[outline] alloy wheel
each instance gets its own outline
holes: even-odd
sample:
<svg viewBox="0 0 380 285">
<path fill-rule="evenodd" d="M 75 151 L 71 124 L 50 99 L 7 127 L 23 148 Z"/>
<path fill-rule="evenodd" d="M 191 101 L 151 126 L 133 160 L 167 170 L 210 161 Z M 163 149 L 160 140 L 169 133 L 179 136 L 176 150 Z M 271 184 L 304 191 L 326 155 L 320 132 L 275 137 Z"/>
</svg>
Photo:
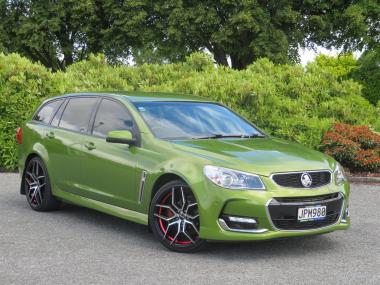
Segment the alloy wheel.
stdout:
<svg viewBox="0 0 380 285">
<path fill-rule="evenodd" d="M 26 170 L 25 175 L 25 188 L 28 201 L 32 207 L 41 207 L 43 203 L 44 196 L 46 185 L 46 174 L 43 167 L 38 160 L 32 160 L 29 164 Z"/>
<path fill-rule="evenodd" d="M 165 188 L 156 200 L 153 211 L 154 221 L 154 225 L 158 233 L 159 237 L 165 245 L 171 249 L 178 250 L 183 250 L 195 248 L 202 242 L 199 237 L 199 232 L 200 222 L 197 203 L 189 187 L 181 184 L 171 185 Z"/>
<path fill-rule="evenodd" d="M 52 192 L 48 173 L 46 168 L 42 160 L 38 157 L 33 157 L 28 163 L 25 169 L 23 177 L 24 177 L 24 188 L 27 200 L 28 203 L 33 210 L 40 211 L 45 211 L 56 210 L 60 208 L 61 202 L 53 196 Z"/>
</svg>

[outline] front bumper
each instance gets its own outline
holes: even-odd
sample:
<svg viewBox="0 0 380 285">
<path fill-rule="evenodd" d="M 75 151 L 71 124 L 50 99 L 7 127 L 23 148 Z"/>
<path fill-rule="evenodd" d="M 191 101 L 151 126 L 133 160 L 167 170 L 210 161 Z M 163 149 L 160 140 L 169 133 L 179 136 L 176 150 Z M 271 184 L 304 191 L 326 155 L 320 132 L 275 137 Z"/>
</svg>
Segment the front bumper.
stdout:
<svg viewBox="0 0 380 285">
<path fill-rule="evenodd" d="M 200 231 L 200 237 L 209 240 L 232 241 L 244 241 L 263 240 L 296 236 L 310 235 L 327 233 L 337 230 L 344 230 L 350 227 L 350 219 L 346 214 L 346 208 L 348 207 L 349 193 L 349 186 L 347 182 L 338 187 L 333 183 L 317 189 L 292 189 L 279 187 L 269 180 L 264 182 L 266 182 L 267 190 L 262 191 L 246 190 L 230 190 L 221 188 L 207 181 L 204 181 L 196 186 L 195 192 L 198 200 L 201 224 Z M 339 215 L 333 223 L 309 229 L 280 229 L 274 225 L 270 214 L 268 208 L 269 203 L 274 199 L 279 198 L 290 198 L 312 197 L 333 194 L 335 193 L 342 197 L 342 204 L 339 210 Z M 225 215 L 240 217 L 253 218 L 258 221 L 256 230 L 238 230 L 229 228 L 220 218 Z M 301 202 L 299 206 L 303 206 Z"/>
</svg>

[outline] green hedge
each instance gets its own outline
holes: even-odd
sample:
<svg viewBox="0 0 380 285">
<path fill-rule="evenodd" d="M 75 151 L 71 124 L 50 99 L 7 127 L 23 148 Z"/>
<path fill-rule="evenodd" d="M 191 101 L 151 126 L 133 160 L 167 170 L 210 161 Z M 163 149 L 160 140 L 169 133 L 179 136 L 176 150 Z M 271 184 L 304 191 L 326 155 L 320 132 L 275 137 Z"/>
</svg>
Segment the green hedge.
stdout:
<svg viewBox="0 0 380 285">
<path fill-rule="evenodd" d="M 330 128 L 334 122 L 342 122 L 352 124 L 369 125 L 376 130 L 380 131 L 380 117 L 377 109 L 361 96 L 361 86 L 353 81 L 338 79 L 336 74 L 313 63 L 309 64 L 306 69 L 299 65 L 275 65 L 267 59 L 261 59 L 242 71 L 221 67 L 216 68 L 208 56 L 197 52 L 190 56 L 185 63 L 161 65 L 152 64 L 134 67 L 126 66 L 109 66 L 103 56 L 91 56 L 88 60 L 74 64 L 64 72 L 52 73 L 41 65 L 33 63 L 15 54 L 7 55 L 0 54 L 0 167 L 15 168 L 16 159 L 15 130 L 25 118 L 31 114 L 38 104 L 47 97 L 68 92 L 89 91 L 134 90 L 180 92 L 206 97 L 226 104 L 272 135 L 299 142 L 311 147 L 318 149 L 324 132 Z"/>
</svg>

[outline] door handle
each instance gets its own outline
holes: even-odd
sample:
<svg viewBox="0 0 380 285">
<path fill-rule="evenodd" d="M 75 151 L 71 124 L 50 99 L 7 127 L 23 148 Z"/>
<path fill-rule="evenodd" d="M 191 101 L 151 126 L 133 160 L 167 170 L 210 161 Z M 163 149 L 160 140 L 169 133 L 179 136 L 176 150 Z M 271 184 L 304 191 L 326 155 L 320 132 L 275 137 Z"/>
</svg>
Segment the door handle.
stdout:
<svg viewBox="0 0 380 285">
<path fill-rule="evenodd" d="M 51 139 L 55 137 L 55 136 L 54 132 L 47 132 L 46 135 L 46 137 Z"/>
<path fill-rule="evenodd" d="M 97 148 L 96 147 L 94 143 L 90 142 L 89 142 L 84 145 L 88 150 L 92 150 Z"/>
</svg>

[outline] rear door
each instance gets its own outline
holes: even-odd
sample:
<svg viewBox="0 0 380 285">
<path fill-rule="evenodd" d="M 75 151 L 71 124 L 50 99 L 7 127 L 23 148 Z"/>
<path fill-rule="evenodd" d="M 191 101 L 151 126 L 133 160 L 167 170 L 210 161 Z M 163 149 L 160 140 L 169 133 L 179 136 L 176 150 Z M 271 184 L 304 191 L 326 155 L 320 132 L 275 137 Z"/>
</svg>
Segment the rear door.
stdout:
<svg viewBox="0 0 380 285">
<path fill-rule="evenodd" d="M 81 178 L 83 174 L 83 146 L 84 140 L 90 129 L 89 127 L 91 118 L 95 110 L 97 104 L 100 99 L 96 97 L 72 97 L 67 99 L 64 105 L 57 113 L 52 120 L 50 128 L 46 135 L 50 141 L 48 150 L 49 154 L 50 166 L 49 170 L 52 174 L 52 183 L 61 190 L 77 194 L 81 194 Z"/>
<path fill-rule="evenodd" d="M 32 145 L 42 152 L 45 152 L 45 163 L 49 169 L 49 174 L 52 174 L 50 170 L 50 166 L 49 151 L 48 151 L 51 147 L 51 141 L 49 137 L 50 129 L 50 123 L 54 116 L 64 103 L 65 99 L 55 99 L 45 103 L 39 108 L 34 116 L 31 121 L 27 123 L 27 127 L 26 132 L 28 132 L 27 138 L 32 142 L 39 142 L 39 144 L 30 144 Z M 21 154 L 25 153 L 25 154 L 29 153 L 34 150 L 28 149 L 27 151 L 21 152 Z"/>
<path fill-rule="evenodd" d="M 92 136 L 87 136 L 84 143 L 85 147 L 82 161 L 83 165 L 82 171 L 83 175 L 83 184 L 86 185 L 86 196 L 96 200 L 126 208 L 135 209 L 137 204 L 137 189 L 136 174 L 137 156 L 139 153 L 139 147 L 105 142 L 107 133 L 114 130 L 131 130 L 138 137 L 138 132 L 131 115 L 124 104 L 116 100 L 104 98 L 100 103 L 94 119 Z"/>
</svg>

